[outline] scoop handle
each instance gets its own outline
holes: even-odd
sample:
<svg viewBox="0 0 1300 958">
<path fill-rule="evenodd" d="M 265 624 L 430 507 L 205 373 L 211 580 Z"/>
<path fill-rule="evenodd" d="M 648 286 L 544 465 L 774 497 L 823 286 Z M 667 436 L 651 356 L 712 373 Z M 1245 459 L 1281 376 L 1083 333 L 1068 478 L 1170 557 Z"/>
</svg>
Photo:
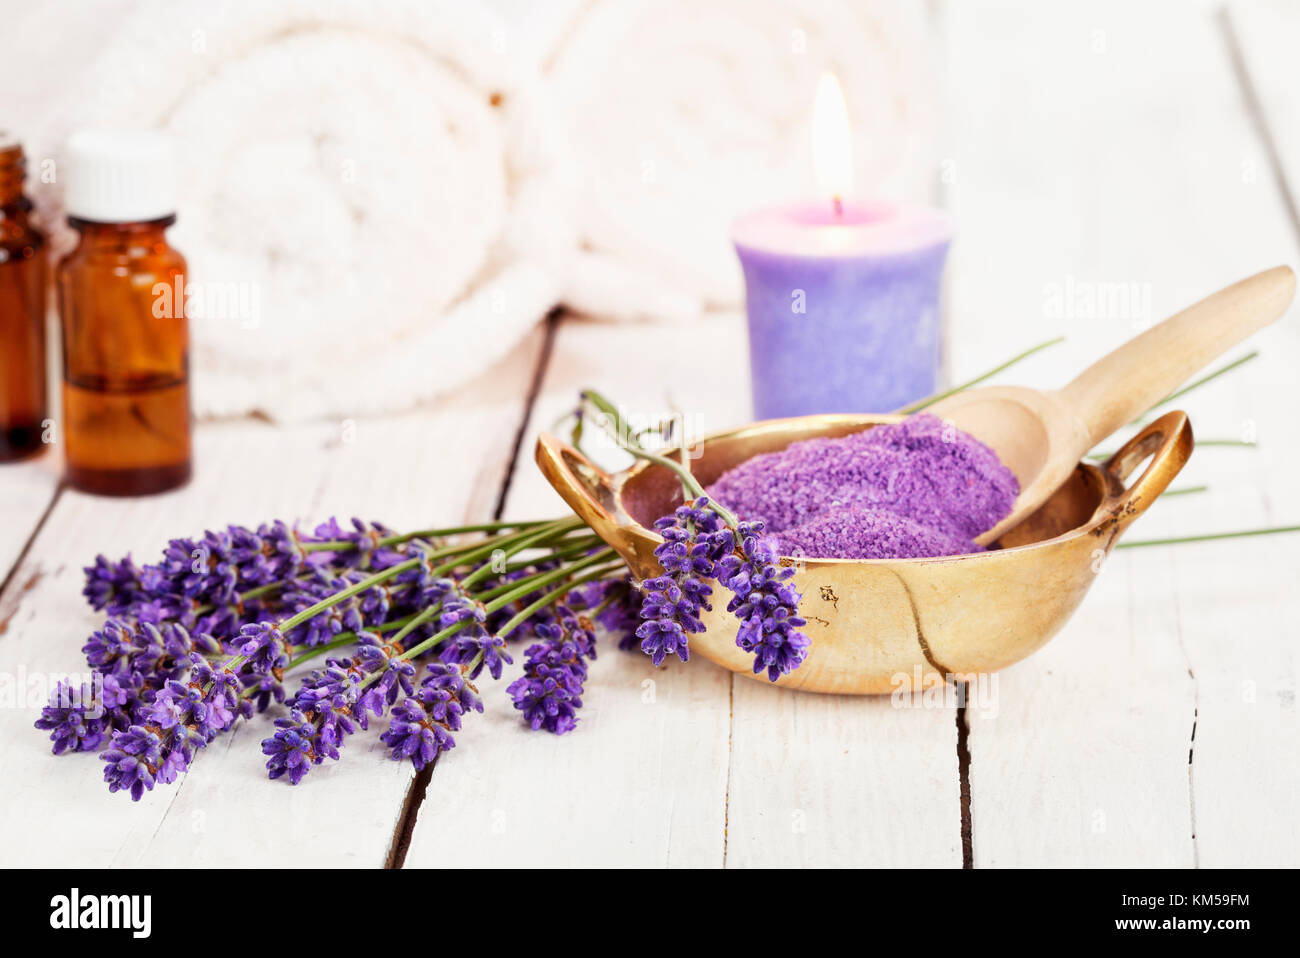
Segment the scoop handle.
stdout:
<svg viewBox="0 0 1300 958">
<path fill-rule="evenodd" d="M 1081 454 L 1132 421 L 1178 388 L 1185 380 L 1233 346 L 1282 316 L 1293 299 L 1296 281 L 1291 267 L 1283 265 L 1255 274 L 1209 296 L 1156 325 L 1091 365 L 1060 391 L 1060 397 L 1084 425 L 1089 439 Z"/>
</svg>

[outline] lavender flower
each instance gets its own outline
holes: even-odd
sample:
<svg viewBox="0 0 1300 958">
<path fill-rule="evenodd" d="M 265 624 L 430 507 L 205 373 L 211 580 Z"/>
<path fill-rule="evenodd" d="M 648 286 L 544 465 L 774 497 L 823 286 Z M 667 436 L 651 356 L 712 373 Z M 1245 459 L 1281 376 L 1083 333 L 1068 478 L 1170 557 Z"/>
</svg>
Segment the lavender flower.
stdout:
<svg viewBox="0 0 1300 958">
<path fill-rule="evenodd" d="M 716 563 L 733 548 L 734 537 L 704 496 L 677 508 L 673 516 L 662 518 L 654 524 L 665 541 L 655 549 L 655 555 L 664 569 L 664 575 L 646 580 L 641 587 L 643 597 L 640 614 L 643 621 L 636 631 L 643 651 L 650 655 L 657 667 L 670 654 L 676 654 L 683 661 L 690 659 L 688 634 L 705 631 L 699 613 L 712 608 L 707 601 L 713 590 L 706 580 L 713 577 Z"/>
<path fill-rule="evenodd" d="M 102 675 L 105 701 L 110 714 L 97 726 L 108 732 L 126 729 L 133 721 L 138 707 L 151 701 L 157 691 L 163 688 L 169 680 L 181 678 L 191 669 L 196 657 L 216 657 L 223 653 L 221 643 L 210 635 L 203 633 L 192 634 L 182 625 L 172 622 L 159 627 L 147 622 L 135 627 L 116 619 L 108 619 L 102 628 L 92 633 L 83 648 L 89 664 Z M 53 711 L 47 709 L 37 727 L 55 729 L 43 723 L 75 723 L 73 715 L 59 715 L 60 703 L 52 702 Z M 88 732 L 80 747 L 83 751 L 92 747 L 93 735 Z M 59 752 L 59 737 L 52 737 Z M 97 721 L 99 716 L 83 716 Z"/>
<path fill-rule="evenodd" d="M 133 726 L 127 730 L 117 733 L 113 739 L 113 747 L 103 753 L 101 757 L 107 764 L 103 774 L 111 793 L 121 790 L 127 790 L 134 801 L 139 801 L 146 790 L 152 789 L 160 774 L 175 777 L 177 763 L 164 764 L 163 743 L 159 733 L 140 726 Z"/>
<path fill-rule="evenodd" d="M 101 554 L 97 556 L 93 565 L 85 568 L 86 582 L 82 593 L 95 611 L 107 610 L 111 616 L 119 614 L 130 608 L 140 588 L 139 573 L 129 554 L 118 562 L 112 562 Z"/>
<path fill-rule="evenodd" d="M 338 541 L 348 543 L 351 548 L 328 554 L 332 564 L 345 567 L 376 570 L 375 560 L 380 559 L 379 569 L 393 564 L 395 552 L 380 545 L 380 539 L 392 535 L 391 530 L 379 523 L 367 523 L 355 517 L 351 520 L 352 530 L 344 530 L 334 518 L 314 529 L 315 541 Z"/>
<path fill-rule="evenodd" d="M 355 711 L 361 695 L 364 673 L 360 657 L 347 660 L 329 660 L 325 669 L 315 671 L 308 677 L 290 702 L 290 716 L 275 720 L 277 731 L 262 743 L 262 752 L 268 756 L 266 764 L 271 780 L 288 775 L 290 784 L 298 784 L 314 764 L 319 764 L 327 758 L 338 761 L 345 738 L 366 725 L 364 711 Z"/>
<path fill-rule="evenodd" d="M 249 664 L 252 671 L 261 674 L 284 668 L 288 664 L 290 647 L 277 622 L 260 622 L 243 626 L 236 644 L 238 652 Z"/>
<path fill-rule="evenodd" d="M 283 522 L 278 521 L 252 529 L 233 525 L 220 532 L 209 531 L 199 538 L 171 539 L 160 562 L 136 568 L 129 556 L 116 564 L 101 556 L 87 569 L 84 593 L 94 608 L 107 610 L 110 615 L 156 624 L 175 621 L 198 630 L 224 634 L 237 631 L 242 625 L 269 617 L 273 595 L 249 601 L 240 594 L 258 587 L 289 582 L 318 563 L 316 556 L 307 552 L 304 538 Z"/>
<path fill-rule="evenodd" d="M 110 746 L 100 757 L 105 762 L 104 777 L 110 792 L 126 790 L 136 802 L 158 782 L 169 784 L 188 768 L 196 750 L 203 747 L 231 724 L 235 717 L 227 684 L 213 681 L 205 687 L 196 682 L 185 684 L 172 679 L 156 696 L 151 704 L 144 708 L 140 723 L 113 734 Z"/>
<path fill-rule="evenodd" d="M 59 755 L 67 751 L 97 751 L 113 731 L 127 728 L 130 723 L 130 708 L 137 700 L 137 691 L 120 682 L 115 676 L 107 675 L 100 678 L 98 694 L 93 683 L 83 683 L 76 688 L 61 681 L 51 693 L 50 700 L 35 723 L 36 728 L 49 731 L 53 754 Z"/>
<path fill-rule="evenodd" d="M 312 617 L 294 630 L 294 638 L 300 644 L 307 646 L 325 644 L 343 631 L 361 631 L 366 625 L 357 596 L 353 596 L 336 604 Z M 323 568 L 311 571 L 285 591 L 283 598 L 287 614 L 295 615 L 315 605 L 322 600 L 349 587 L 354 583 Z"/>
<path fill-rule="evenodd" d="M 412 695 L 416 668 L 413 663 L 401 657 L 404 651 L 400 644 L 383 641 L 377 634 L 363 633 L 358 637 L 361 643 L 356 656 L 357 666 L 366 673 L 373 685 L 365 692 L 360 700 L 364 710 L 368 709 L 378 716 L 382 716 L 385 706 L 394 704 L 399 697 Z"/>
<path fill-rule="evenodd" d="M 475 688 L 465 677 L 463 667 L 443 663 L 433 663 L 416 696 L 408 698 L 393 709 L 390 726 L 381 736 L 381 740 L 392 749 L 391 756 L 397 760 L 409 758 L 418 772 L 435 759 L 437 753 L 454 748 L 455 742 L 451 733 L 460 730 L 463 716 L 468 710 L 483 712 L 483 706 Z"/>
<path fill-rule="evenodd" d="M 513 659 L 505 649 L 505 639 L 488 632 L 485 625 L 487 614 L 482 604 L 466 596 L 461 595 L 445 600 L 439 620 L 441 630 L 462 623 L 469 623 L 452 636 L 444 647 L 440 657 L 443 663 L 471 666 L 470 679 L 476 679 L 486 665 L 493 679 L 500 679 L 505 664 L 512 664 Z"/>
<path fill-rule="evenodd" d="M 760 521 L 740 523 L 738 530 L 740 541 L 739 552 L 721 559 L 716 566 L 716 579 L 734 594 L 727 607 L 740 621 L 736 645 L 754 655 L 754 673 L 766 670 L 770 681 L 774 682 L 782 675 L 793 671 L 804 661 L 810 643 L 799 630 L 807 623 L 798 614 L 799 594 L 788 581 L 794 574 L 794 569 L 776 564 L 777 554 L 773 542 L 763 536 L 764 524 Z"/>
<path fill-rule="evenodd" d="M 596 657 L 595 636 L 589 620 L 577 616 L 565 606 L 557 606 L 551 621 L 538 624 L 535 629 L 541 641 L 527 648 L 523 675 L 508 687 L 508 692 L 534 731 L 544 729 L 555 734 L 563 734 L 573 729 L 577 723 L 576 712 L 582 705 L 581 696 L 587 675 L 587 661 Z"/>
<path fill-rule="evenodd" d="M 311 745 L 318 732 L 313 722 L 300 711 L 294 710 L 288 718 L 281 718 L 274 721 L 277 729 L 274 735 L 262 742 L 262 752 L 268 756 L 266 764 L 271 779 L 275 780 L 287 774 L 290 784 L 297 785 L 308 772 L 312 764 L 318 764 L 320 760 Z"/>
</svg>

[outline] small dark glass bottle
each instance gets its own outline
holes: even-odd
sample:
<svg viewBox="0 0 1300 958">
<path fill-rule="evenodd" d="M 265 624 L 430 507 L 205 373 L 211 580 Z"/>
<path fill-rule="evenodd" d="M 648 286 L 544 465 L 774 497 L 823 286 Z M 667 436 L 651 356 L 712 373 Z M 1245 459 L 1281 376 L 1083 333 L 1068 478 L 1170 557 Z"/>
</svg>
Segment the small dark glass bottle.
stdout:
<svg viewBox="0 0 1300 958">
<path fill-rule="evenodd" d="M 164 231 L 175 221 L 170 154 L 162 136 L 147 133 L 87 132 L 75 135 L 69 143 L 66 204 L 69 224 L 80 232 L 78 245 L 58 265 L 58 298 L 63 330 L 64 377 L 63 416 L 67 482 L 84 491 L 108 495 L 153 494 L 185 483 L 191 475 L 191 419 L 188 374 L 188 330 L 184 310 L 185 258 L 168 244 Z"/>
<path fill-rule="evenodd" d="M 47 417 L 46 349 L 46 302 L 47 252 L 43 235 L 30 223 L 31 203 L 22 191 L 26 160 L 21 145 L 0 131 L 0 462 L 22 458 L 42 449 L 44 423 Z"/>
</svg>

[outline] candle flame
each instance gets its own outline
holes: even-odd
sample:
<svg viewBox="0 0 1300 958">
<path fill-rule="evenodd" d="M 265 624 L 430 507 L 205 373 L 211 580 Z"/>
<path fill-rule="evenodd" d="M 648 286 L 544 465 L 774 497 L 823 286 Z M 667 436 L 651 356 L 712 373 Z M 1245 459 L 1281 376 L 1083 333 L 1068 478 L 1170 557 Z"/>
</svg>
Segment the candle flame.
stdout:
<svg viewBox="0 0 1300 958">
<path fill-rule="evenodd" d="M 824 73 L 819 82 L 813 110 L 812 128 L 814 172 L 817 186 L 822 193 L 831 197 L 838 214 L 842 208 L 842 200 L 851 192 L 853 184 L 853 163 L 848 111 L 840 84 L 832 73 Z"/>
</svg>

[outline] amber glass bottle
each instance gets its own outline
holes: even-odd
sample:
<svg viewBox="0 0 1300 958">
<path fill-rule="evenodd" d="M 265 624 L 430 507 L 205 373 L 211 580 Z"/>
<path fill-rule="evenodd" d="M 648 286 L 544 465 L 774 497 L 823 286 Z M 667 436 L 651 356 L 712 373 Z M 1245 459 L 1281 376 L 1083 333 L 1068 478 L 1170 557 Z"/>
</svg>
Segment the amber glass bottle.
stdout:
<svg viewBox="0 0 1300 958">
<path fill-rule="evenodd" d="M 166 240 L 165 229 L 175 221 L 170 154 L 165 140 L 154 133 L 84 132 L 69 141 L 66 202 L 69 224 L 80 232 L 78 246 L 59 263 L 57 287 L 63 334 L 64 373 L 63 414 L 67 482 L 79 489 L 108 496 L 156 493 L 183 484 L 191 474 L 191 422 L 188 376 L 188 336 L 183 289 L 186 261 Z"/>
<path fill-rule="evenodd" d="M 26 162 L 21 146 L 0 130 L 0 462 L 24 457 L 42 448 L 43 424 L 47 416 L 46 347 L 46 252 L 44 237 L 28 221 L 33 204 L 21 193 Z"/>
</svg>

